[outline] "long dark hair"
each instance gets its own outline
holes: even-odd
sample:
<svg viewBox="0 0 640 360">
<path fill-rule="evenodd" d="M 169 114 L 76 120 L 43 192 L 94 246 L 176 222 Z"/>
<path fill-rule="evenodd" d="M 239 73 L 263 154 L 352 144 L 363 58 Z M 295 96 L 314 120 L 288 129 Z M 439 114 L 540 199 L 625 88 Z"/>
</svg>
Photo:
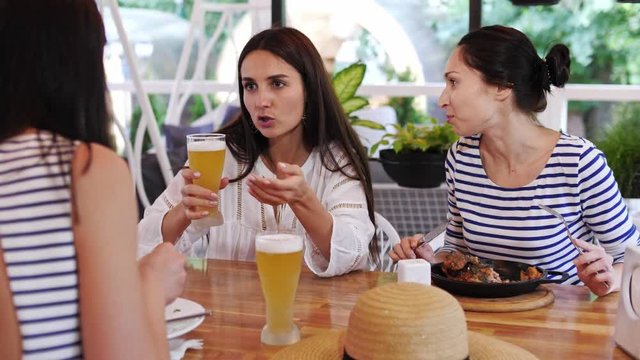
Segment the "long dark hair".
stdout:
<svg viewBox="0 0 640 360">
<path fill-rule="evenodd" d="M 69 145 L 68 140 L 83 142 L 89 152 L 89 159 L 83 166 L 83 174 L 90 168 L 92 155 L 89 143 L 97 143 L 111 148 L 110 127 L 111 123 L 106 104 L 107 89 L 103 61 L 103 50 L 106 40 L 102 19 L 94 0 L 40 0 L 36 2 L 19 0 L 0 1 L 0 143 L 30 128 L 53 132 L 52 144 L 46 146 L 38 133 L 43 158 L 52 153 L 61 158 L 62 149 Z M 70 183 L 72 209 L 76 208 L 74 183 Z M 71 173 L 69 166 L 60 161 L 59 165 L 64 173 Z M 75 209 L 72 213 L 73 223 L 79 223 L 79 215 Z"/>
<path fill-rule="evenodd" d="M 334 91 L 330 77 L 325 68 L 319 53 L 307 36 L 293 28 L 282 27 L 264 30 L 252 37 L 241 52 L 238 62 L 239 97 L 243 116 L 219 131 L 226 134 L 227 144 L 233 156 L 241 163 L 245 165 L 240 175 L 230 181 L 239 181 L 251 172 L 259 156 L 268 150 L 268 139 L 252 128 L 252 120 L 243 100 L 244 90 L 241 79 L 241 65 L 248 54 L 256 50 L 265 50 L 282 59 L 298 71 L 301 76 L 306 95 L 305 118 L 303 125 L 303 140 L 305 145 L 318 149 L 324 166 L 331 171 L 339 171 L 348 177 L 360 181 L 364 186 L 370 220 L 375 225 L 372 185 L 367 156 L 357 134 L 352 128 Z M 338 145 L 349 160 L 341 166 L 331 150 L 332 143 Z M 379 253 L 375 241 L 370 241 L 370 251 L 373 258 Z M 351 166 L 355 174 L 350 173 L 344 169 Z"/>
<path fill-rule="evenodd" d="M 106 87 L 103 60 L 103 48 L 105 44 L 105 33 L 101 17 L 94 0 L 40 0 L 36 2 L 19 0 L 0 1 L 0 142 L 20 133 L 30 127 L 50 131 L 72 140 L 97 143 L 107 146 L 111 143 L 109 134 L 110 124 L 106 106 Z"/>
<path fill-rule="evenodd" d="M 481 28 L 467 34 L 459 41 L 462 57 L 466 65 L 480 72 L 487 83 L 498 86 L 511 87 L 515 96 L 516 106 L 522 111 L 531 114 L 544 111 L 547 105 L 546 96 L 551 90 L 550 86 L 563 87 L 568 80 L 570 72 L 570 56 L 568 47 L 563 44 L 555 44 L 543 59 L 539 57 L 532 43 L 526 35 L 513 28 L 496 25 Z"/>
</svg>

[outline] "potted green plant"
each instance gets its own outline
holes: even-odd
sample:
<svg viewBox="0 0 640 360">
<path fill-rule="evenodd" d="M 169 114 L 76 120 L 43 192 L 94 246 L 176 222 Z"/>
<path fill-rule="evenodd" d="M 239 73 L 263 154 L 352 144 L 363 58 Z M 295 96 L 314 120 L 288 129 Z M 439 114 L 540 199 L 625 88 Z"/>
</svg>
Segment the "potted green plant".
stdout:
<svg viewBox="0 0 640 360">
<path fill-rule="evenodd" d="M 336 73 L 332 79 L 332 84 L 345 113 L 348 116 L 352 126 L 360 126 L 376 130 L 384 130 L 385 128 L 382 124 L 366 119 L 361 119 L 353 114 L 356 111 L 368 106 L 369 102 L 366 98 L 355 95 L 363 80 L 366 70 L 366 65 L 360 62 L 356 62 Z"/>
<path fill-rule="evenodd" d="M 373 145 L 370 152 L 372 154 L 382 145 L 391 145 L 391 149 L 385 149 L 380 151 L 379 159 L 386 173 L 401 186 L 422 188 L 439 186 L 445 179 L 445 170 L 444 165 L 447 151 L 458 138 L 449 124 L 439 124 L 437 120 L 429 117 L 430 124 L 424 124 L 407 123 L 403 126 L 394 123 L 395 133 L 385 133 L 379 142 Z"/>
<path fill-rule="evenodd" d="M 606 155 L 608 165 L 612 169 L 613 173 L 622 195 L 625 199 L 635 222 L 640 224 L 640 110 L 640 106 L 636 104 L 620 104 L 615 106 L 613 113 L 613 123 L 605 132 L 602 138 L 596 142 L 597 147 Z"/>
<path fill-rule="evenodd" d="M 614 110 L 613 116 L 614 120 L 612 124 L 605 132 L 601 140 L 596 142 L 597 147 L 606 155 L 608 164 L 613 172 L 623 197 L 628 198 L 640 198 L 640 106 L 627 105 L 618 105 Z"/>
</svg>

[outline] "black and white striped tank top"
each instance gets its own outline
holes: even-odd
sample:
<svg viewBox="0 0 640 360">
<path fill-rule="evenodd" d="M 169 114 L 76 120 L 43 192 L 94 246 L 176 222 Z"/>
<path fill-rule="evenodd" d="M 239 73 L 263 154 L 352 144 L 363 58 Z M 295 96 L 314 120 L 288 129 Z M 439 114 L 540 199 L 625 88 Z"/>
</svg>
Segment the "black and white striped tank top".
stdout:
<svg viewBox="0 0 640 360">
<path fill-rule="evenodd" d="M 71 162 L 75 146 L 73 142 L 47 132 L 40 132 L 36 134 L 25 134 L 14 137 L 0 144 L 0 243 L 2 247 L 7 274 L 22 338 L 23 359 L 65 359 L 82 357 L 80 333 L 78 283 L 76 253 L 72 229 L 71 208 Z"/>
</svg>

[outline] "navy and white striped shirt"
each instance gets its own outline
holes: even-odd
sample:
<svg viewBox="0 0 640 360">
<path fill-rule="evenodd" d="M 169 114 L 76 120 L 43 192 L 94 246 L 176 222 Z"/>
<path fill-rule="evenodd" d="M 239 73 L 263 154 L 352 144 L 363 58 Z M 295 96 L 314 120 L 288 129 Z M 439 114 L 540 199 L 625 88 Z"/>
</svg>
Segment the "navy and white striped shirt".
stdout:
<svg viewBox="0 0 640 360">
<path fill-rule="evenodd" d="M 589 242 L 599 241 L 601 245 L 614 259 L 614 263 L 622 262 L 626 245 L 640 243 L 638 232 L 629 217 L 627 209 L 619 191 L 611 170 L 607 165 L 605 157 L 590 141 L 562 133 L 550 158 L 542 171 L 534 181 L 525 186 L 517 188 L 500 187 L 489 179 L 482 165 L 479 149 L 480 139 L 479 135 L 459 139 L 449 151 L 446 162 L 446 173 L 449 206 L 445 248 L 452 248 L 484 258 L 517 261 L 539 266 L 548 270 L 567 271 L 570 276 L 566 284 L 581 284 L 572 261 L 579 254 L 572 245 L 560 220 L 539 208 L 536 204 L 544 204 L 554 209 L 564 216 L 574 237 Z"/>
<path fill-rule="evenodd" d="M 71 215 L 70 169 L 74 150 L 74 143 L 59 136 L 55 140 L 51 133 L 41 131 L 36 134 L 19 135 L 0 144 L 0 241 L 22 340 L 23 359 L 65 359 L 82 357 L 79 315 L 77 266 Z"/>
</svg>

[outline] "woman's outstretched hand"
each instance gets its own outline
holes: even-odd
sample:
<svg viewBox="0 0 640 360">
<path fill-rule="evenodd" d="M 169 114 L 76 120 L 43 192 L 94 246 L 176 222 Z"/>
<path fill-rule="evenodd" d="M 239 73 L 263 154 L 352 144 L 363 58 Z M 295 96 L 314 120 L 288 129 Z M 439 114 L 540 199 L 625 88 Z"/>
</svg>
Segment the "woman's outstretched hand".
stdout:
<svg viewBox="0 0 640 360">
<path fill-rule="evenodd" d="M 291 204 L 302 201 L 310 194 L 314 194 L 305 179 L 302 169 L 297 165 L 290 164 L 279 162 L 276 168 L 276 178 L 264 178 L 251 175 L 248 178 L 248 187 L 249 193 L 259 201 L 270 205 Z"/>
<path fill-rule="evenodd" d="M 186 272 L 185 267 L 186 257 L 177 251 L 171 244 L 164 242 L 159 245 L 149 254 L 141 258 L 138 264 L 139 270 L 143 276 L 143 281 L 158 281 L 162 288 L 164 296 L 165 304 L 168 304 L 175 300 L 183 291 L 186 281 Z"/>
</svg>

